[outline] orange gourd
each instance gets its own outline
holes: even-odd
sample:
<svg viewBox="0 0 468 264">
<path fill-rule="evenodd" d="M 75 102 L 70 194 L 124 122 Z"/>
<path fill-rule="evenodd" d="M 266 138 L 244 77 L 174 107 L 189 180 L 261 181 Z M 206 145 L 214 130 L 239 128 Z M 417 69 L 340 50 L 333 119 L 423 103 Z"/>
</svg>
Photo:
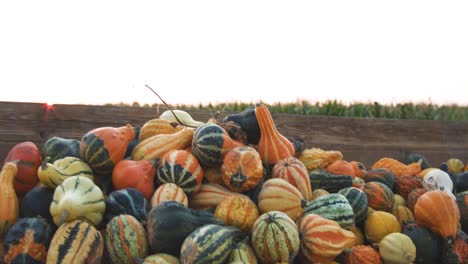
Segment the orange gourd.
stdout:
<svg viewBox="0 0 468 264">
<path fill-rule="evenodd" d="M 225 224 L 237 227 L 245 232 L 250 232 L 255 222 L 258 218 L 260 214 L 257 207 L 253 201 L 249 197 L 241 195 L 229 195 L 222 200 L 218 205 L 213 215 L 218 219 L 222 220 Z"/>
<path fill-rule="evenodd" d="M 354 172 L 354 176 L 363 179 L 367 176 L 366 175 L 367 171 L 365 166 L 360 162 L 356 161 L 351 161 L 350 164 L 352 165 Z"/>
<path fill-rule="evenodd" d="M 281 178 L 287 181 L 297 188 L 302 194 L 305 200 L 309 202 L 313 198 L 310 180 L 308 171 L 304 164 L 301 161 L 294 157 L 288 157 L 277 162 L 274 166 L 272 170 L 272 178 Z"/>
<path fill-rule="evenodd" d="M 130 187 L 136 189 L 142 193 L 146 199 L 150 200 L 155 190 L 154 183 L 154 179 L 156 172 L 155 161 L 141 160 L 137 161 L 131 160 L 120 160 L 115 167 L 112 173 L 112 182 L 115 189 L 118 190 L 128 188 Z"/>
<path fill-rule="evenodd" d="M 339 175 L 348 175 L 353 177 L 354 179 L 355 175 L 354 169 L 352 165 L 352 164 L 344 160 L 337 160 L 327 166 L 325 170 L 330 173 L 332 174 Z"/>
<path fill-rule="evenodd" d="M 392 158 L 382 158 L 372 165 L 371 169 L 384 168 L 386 168 L 390 170 L 396 177 L 405 175 L 410 176 L 414 176 L 421 172 L 421 167 L 422 159 L 417 162 L 409 164 L 409 165 L 404 164 Z"/>
<path fill-rule="evenodd" d="M 183 129 L 184 127 L 175 122 L 172 122 L 168 120 L 156 118 L 157 119 L 152 119 L 148 121 L 141 127 L 138 140 L 140 142 L 149 137 L 160 134 L 171 134 L 179 131 Z"/>
<path fill-rule="evenodd" d="M 11 226 L 17 221 L 19 214 L 19 205 L 18 198 L 15 191 L 14 187 L 14 183 L 15 177 L 18 171 L 17 164 L 14 162 L 8 162 L 4 164 L 0 173 L 0 237 L 3 237 Z"/>
<path fill-rule="evenodd" d="M 344 251 L 345 259 L 345 264 L 381 264 L 382 262 L 379 252 L 370 246 L 358 245 Z"/>
<path fill-rule="evenodd" d="M 431 190 L 423 194 L 418 200 L 415 205 L 414 210 L 416 221 L 419 225 L 430 228 L 435 233 L 446 239 L 450 238 L 455 239 L 456 237 L 458 224 L 460 220 L 460 212 L 455 200 L 454 200 L 445 192 L 438 190 Z"/>
<path fill-rule="evenodd" d="M 258 153 L 254 148 L 247 146 L 242 146 L 234 148 L 227 152 L 223 160 L 222 169 L 222 178 L 225 185 L 232 191 L 241 192 L 249 191 L 255 188 L 261 180 L 263 176 L 263 167 L 262 162 Z"/>
<path fill-rule="evenodd" d="M 258 151 L 261 157 L 264 164 L 269 165 L 273 165 L 280 160 L 289 157 L 294 156 L 295 150 L 293 144 L 284 136 L 280 133 L 277 129 L 270 113 L 267 107 L 263 104 L 255 107 L 255 114 L 259 125 L 261 136 L 258 145 Z"/>
</svg>

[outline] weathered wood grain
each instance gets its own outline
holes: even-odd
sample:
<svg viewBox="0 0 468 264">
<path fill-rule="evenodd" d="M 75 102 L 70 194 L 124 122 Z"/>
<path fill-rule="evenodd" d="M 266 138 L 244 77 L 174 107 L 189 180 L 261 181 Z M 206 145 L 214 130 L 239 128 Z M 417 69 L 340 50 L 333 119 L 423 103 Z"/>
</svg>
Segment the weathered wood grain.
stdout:
<svg viewBox="0 0 468 264">
<path fill-rule="evenodd" d="M 420 153 L 427 157 L 435 167 L 452 156 L 468 162 L 468 122 L 372 119 L 296 115 L 292 114 L 274 114 L 273 118 L 280 132 L 289 137 L 298 137 L 305 141 L 307 147 L 315 147 L 338 150 L 342 151 L 346 160 L 359 160 L 369 167 L 380 158 L 385 156 L 403 160 L 410 152 Z M 88 131 L 96 127 L 109 126 L 122 126 L 128 123 L 141 126 L 147 121 L 158 116 L 168 108 L 162 107 L 158 109 L 152 108 L 84 105 L 55 105 L 53 110 L 47 112 L 42 104 L 28 103 L 0 102 L 0 157 L 2 161 L 11 147 L 22 141 L 32 141 L 40 147 L 49 137 L 56 136 L 79 139 Z M 190 114 L 197 120 L 205 121 L 212 117 L 208 111 L 190 110 Z M 220 115 L 221 121 L 224 116 Z"/>
</svg>

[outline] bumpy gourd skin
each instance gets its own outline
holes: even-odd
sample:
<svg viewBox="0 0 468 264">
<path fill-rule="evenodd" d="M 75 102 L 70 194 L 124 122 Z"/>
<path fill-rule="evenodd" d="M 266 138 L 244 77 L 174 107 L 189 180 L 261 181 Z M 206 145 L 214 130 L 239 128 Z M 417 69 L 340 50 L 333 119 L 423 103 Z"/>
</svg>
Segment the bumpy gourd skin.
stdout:
<svg viewBox="0 0 468 264">
<path fill-rule="evenodd" d="M 55 224 L 59 226 L 63 223 L 79 219 L 83 220 L 93 225 L 98 225 L 102 220 L 105 209 L 105 202 L 103 194 L 99 187 L 94 184 L 93 181 L 87 178 L 78 176 L 74 176 L 67 179 L 60 185 L 56 189 L 54 193 L 53 200 L 50 207 L 50 211 Z"/>
</svg>

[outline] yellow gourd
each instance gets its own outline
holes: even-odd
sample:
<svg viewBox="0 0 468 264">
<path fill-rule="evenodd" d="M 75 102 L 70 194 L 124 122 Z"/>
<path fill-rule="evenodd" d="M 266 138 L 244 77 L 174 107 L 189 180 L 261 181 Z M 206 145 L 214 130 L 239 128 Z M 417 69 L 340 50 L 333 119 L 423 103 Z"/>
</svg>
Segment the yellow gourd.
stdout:
<svg viewBox="0 0 468 264">
<path fill-rule="evenodd" d="M 379 252 L 385 264 L 402 264 L 413 263 L 416 258 L 416 248 L 412 240 L 407 235 L 400 233 L 391 233 L 382 239 L 379 244 Z"/>
<path fill-rule="evenodd" d="M 50 158 L 46 158 L 38 169 L 38 176 L 41 183 L 50 188 L 54 188 L 61 184 L 64 180 L 70 177 L 75 176 L 82 176 L 93 180 L 94 178 L 93 172 L 90 166 L 86 163 L 80 159 L 75 157 L 66 157 L 55 161 L 53 164 L 48 162 Z"/>
<path fill-rule="evenodd" d="M 14 187 L 14 180 L 17 173 L 18 169 L 15 162 L 8 162 L 4 164 L 0 173 L 0 237 L 2 237 L 13 224 L 17 221 L 19 214 L 19 205 L 17 196 Z"/>
</svg>

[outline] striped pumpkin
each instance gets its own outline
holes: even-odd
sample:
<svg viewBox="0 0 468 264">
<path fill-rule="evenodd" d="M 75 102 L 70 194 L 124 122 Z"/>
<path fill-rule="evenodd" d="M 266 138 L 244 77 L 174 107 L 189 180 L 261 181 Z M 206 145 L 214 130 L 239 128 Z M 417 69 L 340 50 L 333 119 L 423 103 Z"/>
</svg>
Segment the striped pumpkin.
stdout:
<svg viewBox="0 0 468 264">
<path fill-rule="evenodd" d="M 49 188 L 54 188 L 61 184 L 64 180 L 70 177 L 75 176 L 80 176 L 88 178 L 92 180 L 94 179 L 93 171 L 89 165 L 80 159 L 76 157 L 66 157 L 56 160 L 53 164 L 49 162 L 51 158 L 47 157 L 39 168 L 37 174 L 41 183 Z"/>
<path fill-rule="evenodd" d="M 227 152 L 223 159 L 223 163 L 221 168 L 224 185 L 233 191 L 240 192 L 246 192 L 255 188 L 263 178 L 263 167 L 262 162 L 258 153 L 253 147 L 245 146 L 235 147 Z"/>
<path fill-rule="evenodd" d="M 228 262 L 228 263 L 245 264 L 256 264 L 258 263 L 256 255 L 250 243 L 250 240 L 247 238 L 237 243 L 231 252 Z"/>
<path fill-rule="evenodd" d="M 414 215 L 410 209 L 404 206 L 396 206 L 398 207 L 393 207 L 392 213 L 397 219 L 400 223 L 401 226 L 403 227 L 406 223 L 415 221 Z"/>
<path fill-rule="evenodd" d="M 102 220 L 105 210 L 105 201 L 102 191 L 90 179 L 79 176 L 74 176 L 67 179 L 55 189 L 52 202 L 50 207 L 50 211 L 55 224 L 59 226 L 64 222 L 69 222 L 78 219 L 84 220 L 94 225 L 98 225 Z"/>
<path fill-rule="evenodd" d="M 203 176 L 203 170 L 195 156 L 184 150 L 173 150 L 168 152 L 163 156 L 160 167 L 158 168 L 157 175 L 158 181 L 161 183 L 173 183 L 177 185 L 188 195 L 195 191 L 197 191 L 202 182 Z"/>
<path fill-rule="evenodd" d="M 390 188 L 386 185 L 382 183 L 378 182 L 367 182 L 364 186 L 363 190 L 367 197 L 368 202 L 370 207 L 376 210 L 386 211 L 390 211 L 393 205 L 393 199 L 394 201 L 393 193 Z"/>
<path fill-rule="evenodd" d="M 57 160 L 67 157 L 75 157 L 80 158 L 80 152 L 79 148 L 80 144 L 80 141 L 76 139 L 67 139 L 55 136 L 48 139 L 44 144 L 41 151 L 42 151 L 43 158 L 49 157 L 49 162 L 53 163 Z"/>
<path fill-rule="evenodd" d="M 189 207 L 198 210 L 205 210 L 210 209 L 215 207 L 227 196 L 234 194 L 241 195 L 241 194 L 231 191 L 226 188 L 222 185 L 209 183 L 203 183 L 197 191 L 193 193 L 189 199 Z"/>
<path fill-rule="evenodd" d="M 191 233 L 183 242 L 180 253 L 180 259 L 182 264 L 203 263 L 222 264 L 229 256 L 236 243 L 243 235 L 241 231 L 236 227 L 224 226 L 213 224 L 209 224 L 198 228 Z"/>
<path fill-rule="evenodd" d="M 393 189 L 395 182 L 395 178 L 393 174 L 389 169 L 383 168 L 376 168 L 378 169 L 369 170 L 364 178 L 366 182 L 379 182 L 384 184 L 391 189 Z"/>
<path fill-rule="evenodd" d="M 170 134 L 160 134 L 152 136 L 138 143 L 133 150 L 131 156 L 132 160 L 154 160 L 157 158 L 162 158 L 168 151 L 174 150 L 183 149 L 187 147 L 191 144 L 193 135 L 194 133 L 193 129 L 185 127 L 185 128 L 177 132 Z"/>
<path fill-rule="evenodd" d="M 53 233 L 52 229 L 45 219 L 38 217 L 40 218 L 22 218 L 10 228 L 4 239 L 5 257 L 0 260 L 5 260 L 5 263 L 45 263 L 48 249 Z"/>
<path fill-rule="evenodd" d="M 130 215 L 120 215 L 111 219 L 106 225 L 105 244 L 108 253 L 113 263 L 120 264 L 125 264 L 129 263 L 133 264 L 138 263 L 148 255 L 148 243 L 145 230 L 142 224 L 134 217 Z"/>
<path fill-rule="evenodd" d="M 110 193 L 106 202 L 106 208 L 104 217 L 106 222 L 109 222 L 113 218 L 118 215 L 125 214 L 130 215 L 134 217 L 139 221 L 144 224 L 146 223 L 148 213 L 150 209 L 149 201 L 145 198 L 141 192 L 135 189 L 131 188 L 127 188 L 125 189 L 117 190 Z"/>
<path fill-rule="evenodd" d="M 216 208 L 214 215 L 216 218 L 221 220 L 227 225 L 235 226 L 245 232 L 250 232 L 253 225 L 259 216 L 259 212 L 257 207 L 251 199 L 246 196 L 236 195 L 231 195 L 224 198 L 219 204 Z"/>
<path fill-rule="evenodd" d="M 148 256 L 145 258 L 142 264 L 180 264 L 180 263 L 179 259 L 172 255 L 163 253 L 158 253 L 160 254 L 156 254 Z"/>
<path fill-rule="evenodd" d="M 349 230 L 353 226 L 354 222 L 354 214 L 353 209 L 346 197 L 344 195 L 337 193 L 333 193 L 318 198 L 308 203 L 307 204 L 304 209 L 304 215 L 312 214 L 316 214 L 326 219 L 332 220 L 337 222 L 342 228 Z"/>
<path fill-rule="evenodd" d="M 342 253 L 344 249 L 352 247 L 355 243 L 356 238 L 353 232 L 344 229 L 339 226 L 337 222 L 326 219 L 316 214 L 308 214 L 300 219 L 298 225 L 299 236 L 301 241 L 301 253 L 312 263 L 329 263 L 337 256 Z"/>
<path fill-rule="evenodd" d="M 128 125 L 116 128 L 112 127 L 102 127 L 94 129 L 88 132 L 81 138 L 80 145 L 80 153 L 83 160 L 88 163 L 96 174 L 105 175 L 110 175 L 115 165 L 124 158 L 128 146 L 135 136 L 135 131 L 131 125 L 127 124 Z"/>
<path fill-rule="evenodd" d="M 301 161 L 294 157 L 288 157 L 278 161 L 274 166 L 271 173 L 273 178 L 281 178 L 287 181 L 297 188 L 302 194 L 305 200 L 308 201 L 312 200 L 312 192 L 310 180 L 308 171 L 304 164 Z"/>
<path fill-rule="evenodd" d="M 285 180 L 278 178 L 274 178 L 266 181 L 263 185 L 258 198 L 258 206 L 262 214 L 263 213 L 273 211 L 280 211 L 286 213 L 289 217 L 295 221 L 297 218 L 301 216 L 304 210 L 303 207 L 306 203 L 298 189 Z"/>
<path fill-rule="evenodd" d="M 344 195 L 350 204 L 353 210 L 355 218 L 355 223 L 358 224 L 362 223 L 366 218 L 367 217 L 368 209 L 368 203 L 366 194 L 361 190 L 357 188 L 353 187 L 349 187 L 343 189 L 338 192 L 343 195 Z"/>
<path fill-rule="evenodd" d="M 167 120 L 156 118 L 148 121 L 144 123 L 140 130 L 138 141 L 140 142 L 152 136 L 162 134 L 172 134 L 177 132 L 183 129 L 185 127 L 178 124 L 178 123 Z"/>
<path fill-rule="evenodd" d="M 84 221 L 80 220 L 74 220 L 76 221 L 69 222 L 62 225 L 58 228 L 53 237 L 47 254 L 47 264 L 84 263 L 101 263 L 104 246 L 104 242 L 100 232 L 91 225 Z"/>
<path fill-rule="evenodd" d="M 251 236 L 252 242 L 252 246 L 257 256 L 262 263 L 277 263 L 282 262 L 287 263 L 291 263 L 299 251 L 300 243 L 298 231 L 297 227 L 293 220 L 285 213 L 278 211 L 272 211 L 263 214 L 258 218 L 253 227 Z"/>
<path fill-rule="evenodd" d="M 183 190 L 183 189 L 173 183 L 164 183 L 157 188 L 151 200 L 151 206 L 152 208 L 166 201 L 176 201 L 182 204 L 186 207 L 188 207 L 188 200 L 187 196 Z"/>
<path fill-rule="evenodd" d="M 278 131 L 276 127 L 272 117 L 266 105 L 261 104 L 255 107 L 255 114 L 259 125 L 260 131 L 260 137 L 258 145 L 258 151 L 264 164 L 267 165 L 274 165 L 280 160 L 284 159 L 288 157 L 294 156 L 295 152 L 294 145 L 284 136 Z"/>
<path fill-rule="evenodd" d="M 226 152 L 236 147 L 244 145 L 243 144 L 230 138 L 227 132 L 220 126 L 216 124 L 211 123 L 207 123 L 198 127 L 195 131 L 193 136 L 192 147 L 192 154 L 196 156 L 202 166 L 207 167 L 216 167 L 222 164 L 223 157 Z"/>
</svg>

